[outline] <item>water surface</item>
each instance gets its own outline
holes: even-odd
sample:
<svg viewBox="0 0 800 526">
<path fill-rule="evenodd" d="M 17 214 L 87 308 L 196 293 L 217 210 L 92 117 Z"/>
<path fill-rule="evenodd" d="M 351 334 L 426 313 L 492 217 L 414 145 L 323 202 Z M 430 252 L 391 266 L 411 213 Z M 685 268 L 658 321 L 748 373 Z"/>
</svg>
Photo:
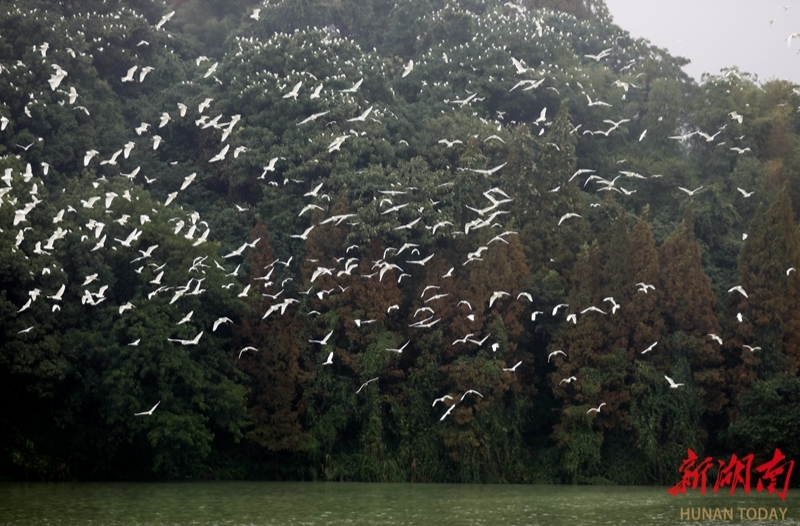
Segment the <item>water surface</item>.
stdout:
<svg viewBox="0 0 800 526">
<path fill-rule="evenodd" d="M 690 523 L 695 524 L 756 525 L 761 524 L 800 525 L 800 491 L 790 491 L 785 501 L 765 493 L 708 494 L 690 493 L 673 498 L 664 488 L 603 486 L 491 485 L 266 482 L 203 482 L 199 483 L 21 484 L 0 484 L 0 525 L 111 526 L 223 525 L 228 526 L 276 525 L 330 526 L 426 525 L 581 526 L 618 525 L 655 526 Z M 733 509 L 734 520 L 710 521 L 681 519 L 681 508 Z M 739 508 L 773 510 L 786 509 L 785 520 L 741 520 Z"/>
</svg>

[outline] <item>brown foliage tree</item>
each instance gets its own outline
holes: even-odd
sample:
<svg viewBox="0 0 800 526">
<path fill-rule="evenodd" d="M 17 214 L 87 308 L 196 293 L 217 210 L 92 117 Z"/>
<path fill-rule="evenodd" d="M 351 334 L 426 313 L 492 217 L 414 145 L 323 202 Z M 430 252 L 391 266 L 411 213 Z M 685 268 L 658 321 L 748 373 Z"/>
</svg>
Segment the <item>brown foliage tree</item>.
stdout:
<svg viewBox="0 0 800 526">
<path fill-rule="evenodd" d="M 715 312 L 715 297 L 711 288 L 711 280 L 702 268 L 700 246 L 695 236 L 691 209 L 687 208 L 684 218 L 673 235 L 665 241 L 660 250 L 660 262 L 661 270 L 657 287 L 662 292 L 662 310 L 666 332 L 669 336 L 663 347 L 664 353 L 672 362 L 684 357 L 689 361 L 695 382 L 702 391 L 706 410 L 711 413 L 718 413 L 727 402 L 723 391 L 724 383 L 720 345 L 711 338 L 710 334 L 720 335 L 721 331 Z"/>
</svg>

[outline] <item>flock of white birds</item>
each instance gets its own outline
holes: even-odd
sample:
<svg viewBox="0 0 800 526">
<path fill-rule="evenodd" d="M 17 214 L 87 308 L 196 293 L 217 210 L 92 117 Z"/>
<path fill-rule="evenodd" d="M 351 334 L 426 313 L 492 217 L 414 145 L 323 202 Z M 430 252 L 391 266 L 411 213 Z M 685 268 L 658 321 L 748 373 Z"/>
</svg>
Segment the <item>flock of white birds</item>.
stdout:
<svg viewBox="0 0 800 526">
<path fill-rule="evenodd" d="M 19 145 L 18 157 L 25 166 L 24 170 L 5 169 L 0 205 L 15 207 L 13 222 L 1 228 L 18 230 L 15 248 L 31 258 L 51 259 L 66 236 L 77 236 L 89 251 L 123 251 L 130 254 L 131 265 L 149 287 L 148 301 L 162 295 L 170 298 L 168 305 L 181 310 L 181 298 L 204 294 L 204 274 L 217 271 L 230 279 L 224 288 L 240 298 L 271 296 L 275 301 L 263 314 L 263 318 L 284 315 L 301 297 L 281 297 L 286 281 L 272 276 L 278 264 L 289 270 L 293 260 L 272 262 L 252 283 L 240 287 L 237 278 L 242 261 L 260 240 L 245 243 L 224 255 L 210 254 L 196 258 L 190 268 L 170 269 L 159 257 L 159 243 L 143 246 L 138 242 L 148 221 L 169 219 L 173 236 L 183 236 L 197 247 L 209 241 L 210 228 L 197 212 L 187 212 L 180 207 L 181 193 L 194 184 L 202 184 L 202 167 L 190 174 L 152 212 L 133 217 L 123 212 L 125 201 L 137 200 L 153 180 L 141 171 L 136 154 L 144 148 L 164 148 L 164 129 L 188 119 L 201 129 L 214 129 L 219 135 L 219 150 L 207 163 L 224 163 L 256 154 L 257 144 L 235 144 L 237 127 L 247 123 L 248 116 L 217 113 L 211 96 L 163 107 L 157 122 L 143 122 L 134 129 L 135 137 L 112 151 L 86 150 L 82 164 L 104 174 L 93 183 L 95 194 L 65 206 L 56 213 L 46 242 L 26 243 L 28 215 L 45 201 L 41 195 L 61 190 L 42 188 L 50 164 L 33 165 L 25 161 L 30 145 Z M 505 302 L 518 301 L 529 307 L 531 321 L 544 313 L 533 310 L 533 297 L 524 290 L 495 290 L 477 306 L 452 293 L 438 292 L 443 283 L 471 265 L 480 265 L 488 253 L 509 245 L 509 240 L 518 233 L 502 223 L 512 196 L 502 189 L 504 162 L 491 167 L 453 167 L 451 185 L 460 185 L 460 179 L 484 177 L 484 200 L 468 207 L 474 218 L 462 224 L 430 219 L 436 215 L 436 200 L 398 182 L 381 190 L 375 208 L 383 221 L 395 218 L 391 228 L 409 239 L 399 247 L 386 247 L 382 258 L 367 264 L 357 257 L 361 246 L 349 246 L 332 262 L 316 262 L 301 294 L 318 296 L 319 301 L 348 289 L 347 279 L 394 280 L 401 286 L 405 277 L 436 260 L 437 253 L 425 251 L 420 234 L 475 237 L 475 245 L 464 261 L 441 274 L 436 282 L 425 283 L 409 329 L 424 330 L 449 322 L 436 313 L 447 302 L 471 322 Z M 386 64 L 372 60 L 369 71 L 358 64 L 338 64 L 337 74 L 319 78 L 310 70 L 282 75 L 254 68 L 246 78 L 232 78 L 224 89 L 238 92 L 240 99 L 265 97 L 264 92 L 278 90 L 286 104 L 316 99 L 319 112 L 297 115 L 296 128 L 310 143 L 319 143 L 318 157 L 335 156 L 348 147 L 348 140 L 362 136 L 394 116 L 389 109 L 365 99 L 362 83 L 372 75 L 393 76 L 413 83 L 418 70 L 440 71 L 441 81 L 418 81 L 419 92 L 452 93 L 442 100 L 455 112 L 473 112 L 486 95 L 468 87 L 460 94 L 450 89 L 448 78 L 473 65 L 451 61 L 457 51 L 434 46 L 417 61 L 410 60 L 392 74 Z M 494 67 L 484 73 L 491 80 L 515 83 L 509 91 L 522 98 L 534 90 L 570 90 L 585 97 L 587 106 L 598 112 L 609 128 L 589 131 L 579 122 L 571 133 L 596 137 L 620 133 L 633 116 L 613 114 L 617 100 L 599 100 L 587 77 L 567 79 L 557 63 L 527 67 L 525 59 L 493 44 L 475 54 L 480 61 L 492 57 Z M 68 297 L 79 298 L 82 304 L 95 307 L 105 304 L 108 286 L 93 272 L 80 283 L 63 283 L 54 290 L 31 289 L 28 300 L 17 308 L 20 316 L 37 301 L 47 301 L 55 314 Z M 277 232 L 273 234 L 305 242 L 315 227 L 331 224 L 344 227 L 361 221 L 363 213 L 324 216 L 331 203 L 326 181 L 298 181 L 308 185 L 307 202 L 297 216 L 310 212 L 314 218 L 303 232 Z M 555 32 L 544 17 L 508 2 L 506 11 L 493 11 L 478 19 L 479 35 L 488 33 L 501 22 L 508 31 L 525 32 L 525 39 L 543 38 Z M 81 91 L 70 83 L 70 63 L 55 63 L 53 55 L 75 58 L 76 53 L 43 42 L 34 47 L 40 61 L 52 68 L 52 76 L 42 89 L 60 93 L 61 103 L 91 115 L 93 108 L 80 107 Z M 556 192 L 567 184 L 597 185 L 596 190 L 618 192 L 622 197 L 637 191 L 631 186 L 661 176 L 625 170 L 604 176 L 584 167 L 547 192 Z M 581 62 L 628 73 L 628 81 L 615 80 L 613 95 L 622 101 L 630 91 L 639 89 L 636 59 L 625 59 L 614 41 L 608 47 L 576 57 Z M 609 296 L 602 305 L 558 305 L 550 314 L 576 326 L 583 316 L 612 316 L 620 306 Z M 236 44 L 243 65 L 297 35 L 275 35 L 272 39 L 240 38 Z M 274 154 L 262 168 L 259 179 L 276 188 L 299 182 L 278 176 L 287 157 Z M 729 122 L 718 130 L 676 130 L 671 140 L 701 139 L 712 144 L 722 128 L 742 124 L 742 115 L 732 111 Z M 148 83 L 158 72 L 151 64 L 131 64 L 121 83 Z M 191 332 L 180 328 L 164 345 L 198 345 L 208 327 L 195 327 Z M 197 57 L 198 80 L 220 85 L 219 62 Z M 38 98 L 33 92 L 22 115 L 2 115 L 1 130 L 24 127 Z M 308 343 L 319 347 L 322 366 L 335 364 L 333 331 Z M 489 346 L 494 354 L 503 349 L 487 334 L 468 333 L 451 345 Z M 469 395 L 484 397 L 473 389 L 459 395 L 451 392 L 433 402 L 447 405 L 442 421 Z M 557 108 L 543 108 L 532 126 L 542 138 L 547 135 Z M 324 48 L 310 50 L 333 61 L 336 45 L 353 44 L 332 34 L 323 38 Z M 505 144 L 503 115 L 484 121 L 498 132 L 477 140 Z M 583 210 L 572 210 L 554 219 L 558 228 L 569 228 L 570 222 L 582 220 Z M 0 74 L 13 77 L 26 74 L 28 67 L 21 62 L 0 65 Z M 330 112 L 334 104 L 352 109 L 351 115 L 337 115 L 339 132 L 327 131 L 335 121 Z M 440 138 L 442 148 L 463 148 L 469 136 Z M 77 231 L 62 228 L 61 223 L 73 215 L 84 225 Z M 153 30 L 168 31 L 173 10 L 158 21 Z M 176 325 L 192 326 L 192 311 L 182 313 Z M 503 368 L 503 374 L 515 374 L 525 363 L 518 361 Z M 117 307 L 120 317 L 140 306 L 128 302 Z M 702 186 L 694 189 L 678 188 L 688 199 L 704 191 Z M 569 352 L 553 351 L 547 359 L 569 360 Z M 224 312 L 210 329 L 233 323 Z M 58 266 L 45 263 L 42 273 L 64 273 Z M 402 354 L 413 339 L 385 351 Z M 239 356 L 261 350 L 249 345 L 233 353 Z M 493 231 L 488 242 L 480 243 L 476 232 Z M 355 320 L 359 328 L 382 320 L 377 318 Z M 630 283 L 643 295 L 654 285 Z M 750 148 L 727 145 L 731 151 L 744 156 Z M 358 394 L 380 379 L 375 376 L 358 387 Z M 249 15 L 256 22 L 265 15 L 260 7 Z M 395 316 L 401 305 L 393 304 L 383 316 Z M 18 331 L 35 338 L 35 324 Z M 161 401 L 137 415 L 152 415 Z M 684 385 L 664 376 L 672 389 Z M 484 44 L 477 41 L 462 45 L 479 49 Z M 656 341 L 640 353 L 655 352 Z M 559 383 L 581 381 L 572 375 Z M 604 402 L 586 412 L 600 412 Z M 753 192 L 739 188 L 743 199 Z M 637 141 L 648 140 L 646 128 Z M 740 286 L 729 291 L 747 294 Z M 565 145 L 550 143 L 558 151 Z M 138 346 L 141 338 L 127 344 Z"/>
</svg>

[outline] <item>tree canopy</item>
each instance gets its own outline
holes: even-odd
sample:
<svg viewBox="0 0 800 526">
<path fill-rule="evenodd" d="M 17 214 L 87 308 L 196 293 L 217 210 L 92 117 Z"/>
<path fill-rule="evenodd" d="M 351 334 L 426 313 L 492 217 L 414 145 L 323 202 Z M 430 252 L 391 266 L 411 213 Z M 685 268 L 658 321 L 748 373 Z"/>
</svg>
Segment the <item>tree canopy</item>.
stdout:
<svg viewBox="0 0 800 526">
<path fill-rule="evenodd" d="M 0 9 L 0 396 L 6 410 L 0 416 L 0 480 L 236 479 L 671 484 L 687 449 L 721 455 L 762 447 L 793 451 L 798 412 L 778 409 L 796 398 L 800 348 L 800 244 L 797 221 L 800 162 L 800 89 L 779 79 L 762 84 L 737 68 L 693 82 L 680 68 L 687 63 L 615 26 L 603 1 L 317 1 L 50 2 L 11 0 Z"/>
</svg>

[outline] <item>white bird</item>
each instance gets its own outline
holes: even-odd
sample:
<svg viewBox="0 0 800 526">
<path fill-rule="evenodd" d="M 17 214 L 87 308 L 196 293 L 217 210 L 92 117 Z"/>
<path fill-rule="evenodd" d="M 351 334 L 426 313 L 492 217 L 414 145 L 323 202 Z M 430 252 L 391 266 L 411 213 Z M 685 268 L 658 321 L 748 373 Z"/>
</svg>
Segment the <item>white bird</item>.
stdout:
<svg viewBox="0 0 800 526">
<path fill-rule="evenodd" d="M 236 359 L 241 359 L 242 354 L 247 351 L 253 351 L 258 352 L 258 349 L 252 346 L 246 346 L 239 351 L 238 358 Z"/>
<path fill-rule="evenodd" d="M 647 293 L 649 288 L 650 289 L 655 290 L 655 289 L 654 285 L 647 284 L 643 282 L 641 282 L 636 284 L 638 292 L 642 292 Z"/>
<path fill-rule="evenodd" d="M 226 317 L 219 317 L 214 323 L 212 328 L 212 332 L 217 330 L 217 329 L 221 324 L 226 323 L 233 323 L 231 319 Z"/>
<path fill-rule="evenodd" d="M 563 379 L 559 382 L 559 385 L 566 382 L 567 383 L 572 383 L 570 382 L 575 381 L 578 379 L 574 376 L 570 376 L 570 377 Z"/>
<path fill-rule="evenodd" d="M 197 175 L 196 172 L 194 172 L 187 176 L 186 176 L 180 188 L 180 191 L 185 190 L 195 179 Z"/>
<path fill-rule="evenodd" d="M 306 229 L 302 234 L 295 234 L 289 236 L 292 238 L 297 238 L 303 240 L 307 240 L 308 235 L 315 226 L 316 225 L 312 225 Z"/>
<path fill-rule="evenodd" d="M 311 197 L 316 197 L 319 191 L 322 187 L 324 183 L 319 183 L 315 188 L 308 192 L 304 194 L 304 197 L 310 196 Z"/>
<path fill-rule="evenodd" d="M 171 119 L 170 115 L 166 112 L 162 112 L 158 128 L 161 128 L 165 126 Z"/>
<path fill-rule="evenodd" d="M 159 149 L 158 148 L 163 140 L 161 136 L 159 135 L 153 135 L 152 140 L 153 138 L 153 150 Z"/>
<path fill-rule="evenodd" d="M 316 113 L 297 123 L 298 126 L 302 125 L 315 120 L 318 118 L 327 114 L 331 111 L 327 109 L 327 111 Z M 274 159 L 277 160 L 277 158 Z M 274 166 L 273 168 L 274 171 Z M 273 164 L 274 165 L 274 161 Z"/>
<path fill-rule="evenodd" d="M 365 121 L 367 117 L 372 110 L 373 110 L 373 106 L 370 106 L 370 107 L 357 117 L 352 118 L 347 120 L 347 122 L 361 122 Z"/>
<path fill-rule="evenodd" d="M 101 161 L 101 165 L 111 164 L 112 165 L 116 165 L 117 163 L 116 159 L 119 155 L 123 153 L 123 149 L 120 149 L 113 153 L 111 158 L 110 159 Z"/>
<path fill-rule="evenodd" d="M 189 313 L 184 316 L 181 320 L 177 322 L 177 325 L 182 325 L 180 324 L 188 323 L 191 319 L 193 315 L 193 311 L 190 311 Z"/>
<path fill-rule="evenodd" d="M 353 85 L 352 87 L 342 90 L 338 91 L 341 93 L 355 93 L 363 82 L 363 78 L 362 78 Z"/>
<path fill-rule="evenodd" d="M 582 217 L 582 216 L 576 213 L 565 213 L 560 219 L 558 223 L 559 227 L 562 223 L 562 222 L 569 218 L 574 217 Z"/>
<path fill-rule="evenodd" d="M 517 73 L 517 74 L 521 75 L 527 72 L 528 71 L 534 71 L 534 68 L 529 68 L 524 66 L 523 62 L 515 58 L 516 57 L 511 57 L 512 63 L 514 66 Z"/>
<path fill-rule="evenodd" d="M 640 353 L 643 354 L 644 354 L 654 349 L 658 342 L 656 341 L 647 348 Z"/>
<path fill-rule="evenodd" d="M 565 352 L 562 350 L 558 350 L 551 352 L 548 356 L 548 363 L 549 363 L 551 358 L 555 355 L 561 354 L 562 355 L 565 357 L 567 356 Z"/>
<path fill-rule="evenodd" d="M 434 253 L 425 258 L 418 260 L 407 260 L 407 263 L 412 264 L 416 264 L 422 266 L 423 266 L 434 257 Z"/>
<path fill-rule="evenodd" d="M 507 163 L 507 162 L 490 169 L 469 169 L 469 170 L 474 172 L 483 174 L 483 175 L 487 176 L 491 175 L 499 170 L 504 167 Z"/>
<path fill-rule="evenodd" d="M 413 60 L 409 60 L 409 62 L 405 65 L 401 78 L 403 78 L 407 76 L 413 70 L 414 64 Z"/>
<path fill-rule="evenodd" d="M 743 345 L 743 348 L 747 349 L 748 351 L 753 352 L 757 350 L 761 350 L 761 347 L 756 346 L 756 347 L 751 346 L 747 345 Z"/>
<path fill-rule="evenodd" d="M 146 77 L 148 73 L 154 70 L 154 68 L 150 66 L 147 66 L 142 68 L 139 74 L 139 82 L 143 82 L 144 78 Z"/>
<path fill-rule="evenodd" d="M 161 17 L 159 21 L 155 26 L 156 30 L 161 29 L 162 26 L 174 16 L 175 12 L 174 10 Z"/>
<path fill-rule="evenodd" d="M 482 398 L 483 398 L 483 395 L 475 390 L 469 389 L 471 390 L 467 390 L 462 396 L 460 400 L 461 401 L 463 401 L 465 397 L 469 394 L 475 394 Z"/>
<path fill-rule="evenodd" d="M 173 342 L 180 343 L 185 346 L 192 345 L 197 345 L 204 331 L 202 331 L 194 337 L 192 340 L 176 339 L 172 339 L 168 338 L 168 341 Z"/>
<path fill-rule="evenodd" d="M 137 65 L 133 66 L 127 70 L 127 74 L 125 76 L 121 77 L 121 82 L 133 82 L 134 80 L 134 75 L 135 71 L 139 68 L 138 67 Z"/>
<path fill-rule="evenodd" d="M 592 101 L 592 100 L 588 94 L 586 94 L 586 96 L 588 100 L 588 106 L 595 106 L 599 105 L 604 106 L 611 107 L 612 105 L 606 102 L 598 100 Z"/>
<path fill-rule="evenodd" d="M 596 412 L 599 413 L 601 409 L 607 403 L 602 403 L 596 408 L 590 408 L 587 412 L 587 414 L 592 412 Z"/>
<path fill-rule="evenodd" d="M 211 163 L 220 161 L 224 159 L 230 147 L 230 144 L 227 144 L 218 154 L 211 158 L 207 161 Z"/>
<path fill-rule="evenodd" d="M 513 367 L 507 368 L 503 368 L 502 370 L 504 371 L 515 372 L 517 367 L 522 364 L 522 361 L 518 361 Z"/>
<path fill-rule="evenodd" d="M 322 365 L 331 365 L 332 363 L 334 353 L 332 350 L 328 355 L 328 356 L 325 362 L 322 363 Z"/>
<path fill-rule="evenodd" d="M 62 284 L 58 291 L 52 296 L 47 296 L 47 299 L 51 299 L 55 301 L 61 301 L 62 299 L 63 294 L 65 291 L 65 284 Z"/>
<path fill-rule="evenodd" d="M 275 157 L 270 160 L 270 161 L 268 165 L 263 167 L 264 172 L 262 174 L 259 178 L 262 179 L 264 178 L 267 172 L 274 172 L 275 170 L 275 165 L 279 157 Z"/>
<path fill-rule="evenodd" d="M 140 416 L 144 415 L 151 416 L 160 403 L 160 399 L 150 410 L 138 413 L 134 413 L 134 416 Z"/>
<path fill-rule="evenodd" d="M 558 309 L 564 307 L 568 307 L 568 304 L 559 304 L 555 306 L 552 312 L 552 314 L 554 317 L 557 313 Z"/>
<path fill-rule="evenodd" d="M 491 308 L 494 302 L 504 296 L 510 296 L 510 293 L 503 291 L 494 291 L 489 300 L 489 307 Z"/>
<path fill-rule="evenodd" d="M 67 72 L 59 67 L 55 63 L 53 66 L 56 70 L 48 81 L 52 91 L 56 90 L 63 80 L 68 74 Z"/>
<path fill-rule="evenodd" d="M 588 58 L 595 59 L 593 60 L 598 61 L 605 57 L 609 56 L 613 48 L 608 48 L 601 51 L 601 52 L 596 55 L 590 54 L 585 54 L 584 56 Z"/>
<path fill-rule="evenodd" d="M 748 297 L 748 296 L 744 289 L 739 285 L 737 285 L 728 290 L 729 293 L 736 291 L 742 294 L 744 297 Z"/>
<path fill-rule="evenodd" d="M 435 407 L 436 402 L 437 403 L 445 403 L 446 400 L 452 400 L 452 396 L 448 395 L 445 395 L 441 397 L 434 400 L 431 407 Z"/>
<path fill-rule="evenodd" d="M 118 239 L 117 237 L 113 239 L 118 242 L 123 246 L 130 247 L 132 242 L 138 239 L 142 235 L 142 231 L 135 228 L 128 236 L 125 240 Z"/>
<path fill-rule="evenodd" d="M 301 81 L 300 81 L 296 84 L 295 84 L 291 91 L 283 96 L 284 99 L 291 98 L 295 100 L 297 99 L 299 92 L 300 87 L 301 87 L 303 82 Z"/>
<path fill-rule="evenodd" d="M 722 338 L 717 335 L 712 333 L 710 333 L 706 335 L 708 336 L 717 342 L 721 345 L 723 344 Z"/>
<path fill-rule="evenodd" d="M 401 353 L 403 352 L 403 351 L 410 342 L 410 340 L 409 340 L 399 348 L 396 349 L 392 348 L 386 348 L 386 351 Z"/>
<path fill-rule="evenodd" d="M 721 133 L 721 128 L 716 134 L 710 135 L 701 131 L 697 131 L 696 133 L 704 138 L 705 138 L 706 142 L 711 142 L 713 141 L 715 137 Z"/>
<path fill-rule="evenodd" d="M 443 421 L 449 414 L 454 408 L 457 405 L 455 404 L 454 404 L 450 406 L 440 419 L 440 421 Z"/>
<path fill-rule="evenodd" d="M 329 144 L 328 149 L 329 154 L 331 152 L 340 150 L 341 147 L 349 136 L 350 135 L 343 135 L 336 138 Z"/>
<path fill-rule="evenodd" d="M 333 333 L 332 329 L 322 340 L 309 340 L 310 343 L 318 343 L 322 346 L 326 346 L 328 343 L 329 338 L 330 338 Z"/>
<path fill-rule="evenodd" d="M 188 109 L 185 103 L 178 102 L 177 105 L 179 109 L 179 114 L 181 117 L 185 117 L 187 109 Z"/>
<path fill-rule="evenodd" d="M 474 335 L 473 333 L 469 333 L 464 337 L 460 339 L 457 339 L 453 341 L 452 345 L 455 345 L 459 343 L 466 343 L 469 338 Z"/>
<path fill-rule="evenodd" d="M 703 188 L 702 184 L 701 186 L 693 190 L 689 190 L 685 188 L 681 187 L 677 187 L 681 190 L 685 192 L 690 196 L 692 196 Z"/>
<path fill-rule="evenodd" d="M 323 207 L 313 204 L 308 204 L 302 209 L 298 215 L 298 217 L 302 216 L 305 212 L 316 209 L 321 210 L 323 210 Z"/>
<path fill-rule="evenodd" d="M 84 157 L 84 166 L 88 166 L 88 165 L 92 158 L 99 154 L 99 152 L 93 149 L 88 151 L 87 151 Z"/>
<path fill-rule="evenodd" d="M 205 98 L 198 106 L 198 112 L 202 114 L 204 110 L 210 107 L 210 103 L 215 99 L 212 98 Z"/>
<path fill-rule="evenodd" d="M 668 376 L 665 375 L 665 379 L 668 381 L 670 388 L 677 388 L 686 384 L 682 383 L 675 383 L 673 379 Z"/>
<path fill-rule="evenodd" d="M 531 314 L 531 321 L 535 321 L 538 314 L 543 314 L 543 311 L 533 311 Z"/>
<path fill-rule="evenodd" d="M 357 395 L 365 386 L 366 386 L 370 383 L 377 381 L 379 378 L 378 376 L 367 381 L 363 384 L 361 386 L 356 392 Z"/>
</svg>

